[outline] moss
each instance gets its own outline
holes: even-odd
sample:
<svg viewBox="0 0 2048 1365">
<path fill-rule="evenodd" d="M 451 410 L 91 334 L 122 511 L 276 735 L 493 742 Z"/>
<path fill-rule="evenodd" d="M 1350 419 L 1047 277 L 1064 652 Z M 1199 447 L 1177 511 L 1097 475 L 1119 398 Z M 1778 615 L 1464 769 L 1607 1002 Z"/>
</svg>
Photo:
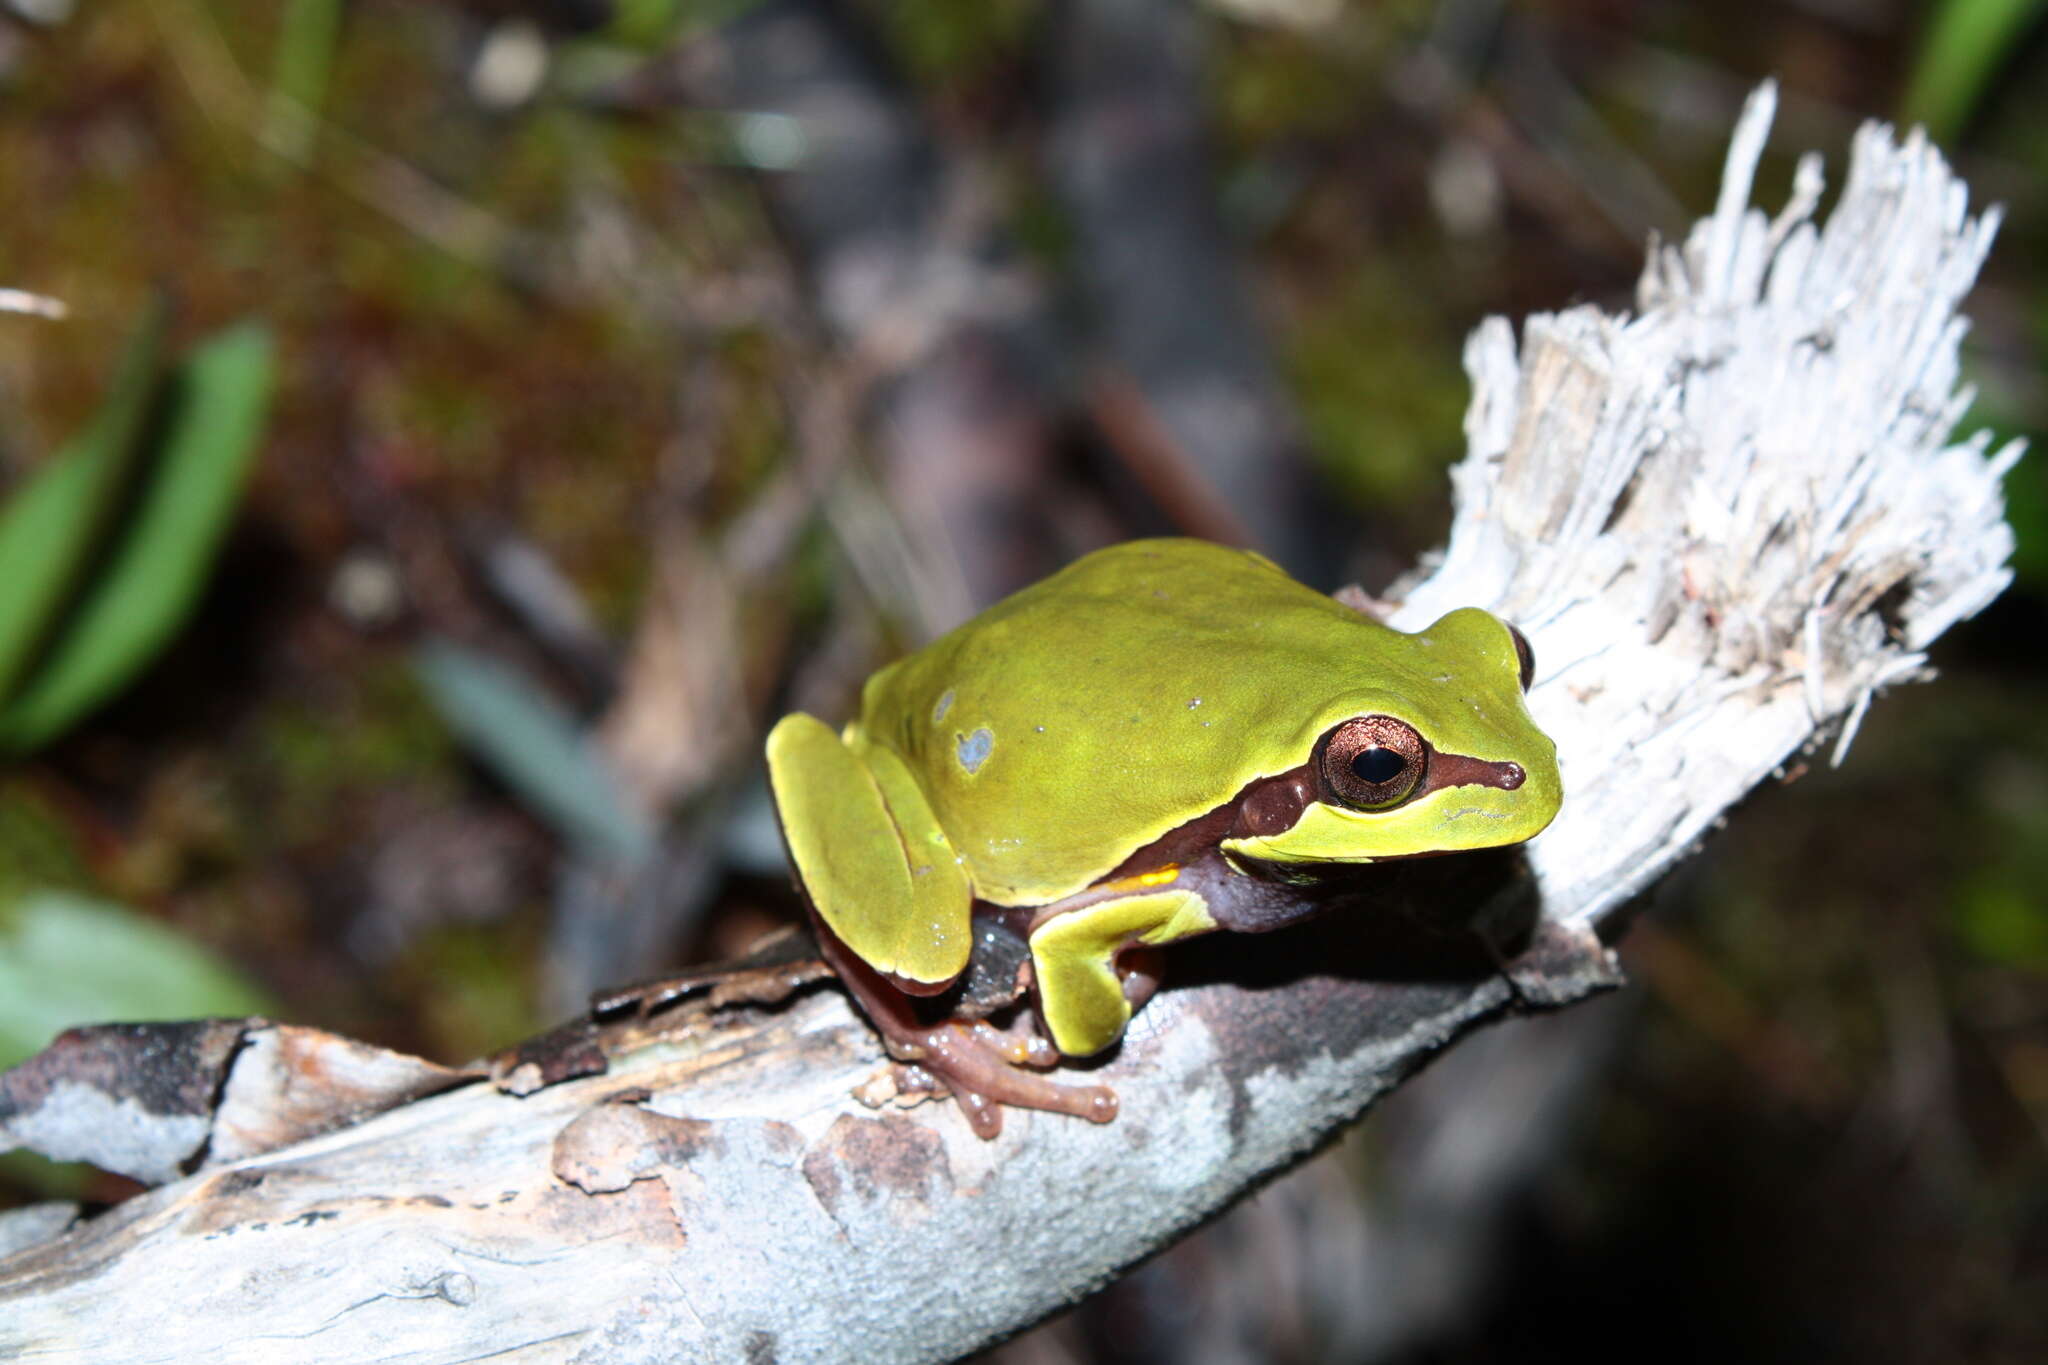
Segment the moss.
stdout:
<svg viewBox="0 0 2048 1365">
<path fill-rule="evenodd" d="M 1333 292 L 1331 304 L 1302 319 L 1289 335 L 1285 363 L 1315 448 L 1332 480 L 1364 506 L 1397 506 L 1442 497 L 1443 472 L 1461 450 L 1460 425 L 1470 389 L 1457 362 L 1457 344 L 1426 300 L 1414 296 L 1401 273 L 1369 262 L 1357 268 L 1343 289 Z"/>
</svg>

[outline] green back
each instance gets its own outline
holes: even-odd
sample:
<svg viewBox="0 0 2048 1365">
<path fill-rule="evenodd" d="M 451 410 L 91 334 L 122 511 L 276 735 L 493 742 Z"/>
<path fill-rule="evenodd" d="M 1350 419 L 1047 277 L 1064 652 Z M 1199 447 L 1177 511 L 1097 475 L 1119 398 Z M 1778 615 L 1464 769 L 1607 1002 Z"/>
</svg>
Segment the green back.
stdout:
<svg viewBox="0 0 2048 1365">
<path fill-rule="evenodd" d="M 1529 743 L 1549 746 L 1523 708 L 1512 644 L 1505 629 L 1457 630 L 1458 639 L 1402 634 L 1296 582 L 1258 555 L 1189 539 L 1124 543 L 1089 555 L 870 678 L 850 741 L 894 750 L 914 773 L 982 898 L 1003 904 L 1039 905 L 1082 889 L 1167 831 L 1226 802 L 1251 781 L 1303 764 L 1322 732 L 1349 716 L 1382 711 L 1409 720 L 1442 750 L 1530 764 Z"/>
</svg>

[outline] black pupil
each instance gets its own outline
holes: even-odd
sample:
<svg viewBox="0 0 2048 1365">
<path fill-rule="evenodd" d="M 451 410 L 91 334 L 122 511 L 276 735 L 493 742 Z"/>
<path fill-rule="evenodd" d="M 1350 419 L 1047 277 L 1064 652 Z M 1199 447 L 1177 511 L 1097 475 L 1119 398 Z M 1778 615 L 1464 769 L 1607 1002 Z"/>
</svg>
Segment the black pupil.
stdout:
<svg viewBox="0 0 2048 1365">
<path fill-rule="evenodd" d="M 1362 750 L 1352 758 L 1350 766 L 1354 775 L 1363 782 L 1374 785 L 1382 785 L 1399 776 L 1409 764 L 1407 758 L 1393 749 L 1377 746 Z"/>
</svg>

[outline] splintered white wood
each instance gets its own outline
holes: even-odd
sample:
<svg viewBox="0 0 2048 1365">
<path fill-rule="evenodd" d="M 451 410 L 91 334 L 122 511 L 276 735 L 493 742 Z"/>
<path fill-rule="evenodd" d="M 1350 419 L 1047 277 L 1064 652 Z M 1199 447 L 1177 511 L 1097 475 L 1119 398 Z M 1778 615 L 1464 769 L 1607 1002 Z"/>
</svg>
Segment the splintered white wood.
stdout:
<svg viewBox="0 0 2048 1365">
<path fill-rule="evenodd" d="M 2013 539 L 2004 520 L 2000 478 L 2022 452 L 2016 441 L 1993 455 L 1983 434 L 1950 439 L 1972 396 L 1958 381 L 1959 308 L 1996 232 L 1998 211 L 1969 216 L 1966 189 L 1916 129 L 1900 146 L 1883 124 L 1858 132 L 1841 200 L 1824 225 L 1812 221 L 1823 183 L 1817 156 L 1800 161 L 1790 203 L 1773 218 L 1750 206 L 1752 183 L 1776 99 L 1771 85 L 1752 95 L 1731 145 L 1717 209 L 1677 248 L 1652 245 L 1633 317 L 1583 307 L 1527 320 L 1519 348 L 1505 320 L 1488 319 L 1465 352 L 1475 386 L 1449 544 L 1433 571 L 1411 587 L 1395 622 L 1413 630 L 1457 604 L 1490 604 L 1529 634 L 1539 667 L 1531 708 L 1558 743 L 1568 799 L 1558 820 L 1530 849 L 1550 919 L 1595 924 L 1666 870 L 1745 792 L 1832 732 L 1839 762 L 1871 697 L 1887 684 L 1924 675 L 1927 644 L 2004 589 Z"/>
<path fill-rule="evenodd" d="M 872 1036 L 828 990 L 772 1016 L 734 1011 L 672 1045 L 616 1059 L 611 1072 L 514 1097 L 472 1084 L 269 1153 L 216 1163 L 0 1262 L 0 1358 L 52 1361 L 925 1361 L 954 1359 L 1071 1301 L 1307 1151 L 1507 997 L 1500 980 L 1371 982 L 1337 975 L 1273 982 L 1225 980 L 1162 992 L 1097 1079 L 1119 1086 L 1125 1113 L 1112 1126 L 1017 1112 L 999 1142 L 980 1143 L 949 1103 L 873 1112 L 848 1096 L 882 1061 Z M 1407 592 L 1405 625 L 1472 601 L 1494 606 L 1530 630 L 1541 672 L 1532 703 L 1564 756 L 1566 811 L 1533 850 L 1546 923 L 1516 974 L 1566 1000 L 1597 982 L 1605 963 L 1587 930 L 1676 859 L 1729 804 L 1824 732 L 1846 732 L 1876 689 L 1922 671 L 1926 645 L 2006 582 L 1998 473 L 2017 453 L 1949 439 L 1967 397 L 1956 388 L 1956 312 L 1993 230 L 1929 146 L 1873 127 L 1858 137 L 1841 203 L 1823 227 L 1811 221 L 1820 172 L 1809 163 L 1776 220 L 1747 205 L 1774 98 L 1766 88 L 1742 115 L 1719 208 L 1678 250 L 1653 250 L 1634 317 L 1583 309 L 1479 329 L 1467 352 L 1476 385 L 1452 539 L 1439 565 Z"/>
</svg>

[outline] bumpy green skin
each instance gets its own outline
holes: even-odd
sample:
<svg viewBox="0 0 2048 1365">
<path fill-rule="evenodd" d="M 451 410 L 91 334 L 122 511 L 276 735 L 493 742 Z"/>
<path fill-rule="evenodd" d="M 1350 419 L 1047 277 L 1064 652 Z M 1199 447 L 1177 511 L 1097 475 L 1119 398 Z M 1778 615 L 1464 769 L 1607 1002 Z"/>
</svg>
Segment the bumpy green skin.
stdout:
<svg viewBox="0 0 2048 1365">
<path fill-rule="evenodd" d="M 1097 883 L 1159 836 L 1232 803 L 1249 784 L 1308 764 L 1322 735 L 1353 717 L 1388 715 L 1412 725 L 1438 753 L 1521 767 L 1520 783 L 1450 785 L 1376 812 L 1312 800 L 1290 829 L 1220 842 L 1231 862 L 1347 863 L 1518 843 L 1543 829 L 1562 799 L 1554 748 L 1525 711 L 1515 639 L 1502 621 L 1474 608 L 1453 612 L 1419 634 L 1402 634 L 1294 581 L 1261 556 L 1192 540 L 1152 540 L 1097 551 L 870 678 L 860 718 L 838 736 L 811 716 L 786 716 L 767 741 L 771 783 L 798 875 L 821 918 L 848 950 L 908 991 L 939 990 L 965 970 L 972 942 L 971 902 L 1045 909 L 1031 935 L 1040 1012 L 1062 1053 L 1091 1054 L 1119 1038 L 1131 1012 L 1116 964 L 1124 948 L 1167 943 L 1218 927 L 1205 893 L 1174 864 L 1110 886 Z"/>
<path fill-rule="evenodd" d="M 1524 707 L 1512 637 L 1496 619 L 1477 610 L 1454 613 L 1429 631 L 1405 635 L 1295 581 L 1261 556 L 1196 540 L 1129 542 L 1091 554 L 870 678 L 848 743 L 892 749 L 918 775 L 936 817 L 967 867 L 978 897 L 1002 905 L 1040 905 L 1080 891 L 1161 834 L 1226 802 L 1254 780 L 1302 765 L 1323 733 L 1350 717 L 1382 712 L 1409 721 L 1440 750 L 1521 764 L 1530 777 L 1518 792 L 1458 787 L 1385 814 L 1337 813 L 1351 832 L 1346 861 L 1518 842 L 1543 828 L 1561 798 L 1552 742 L 1535 727 Z"/>
</svg>

